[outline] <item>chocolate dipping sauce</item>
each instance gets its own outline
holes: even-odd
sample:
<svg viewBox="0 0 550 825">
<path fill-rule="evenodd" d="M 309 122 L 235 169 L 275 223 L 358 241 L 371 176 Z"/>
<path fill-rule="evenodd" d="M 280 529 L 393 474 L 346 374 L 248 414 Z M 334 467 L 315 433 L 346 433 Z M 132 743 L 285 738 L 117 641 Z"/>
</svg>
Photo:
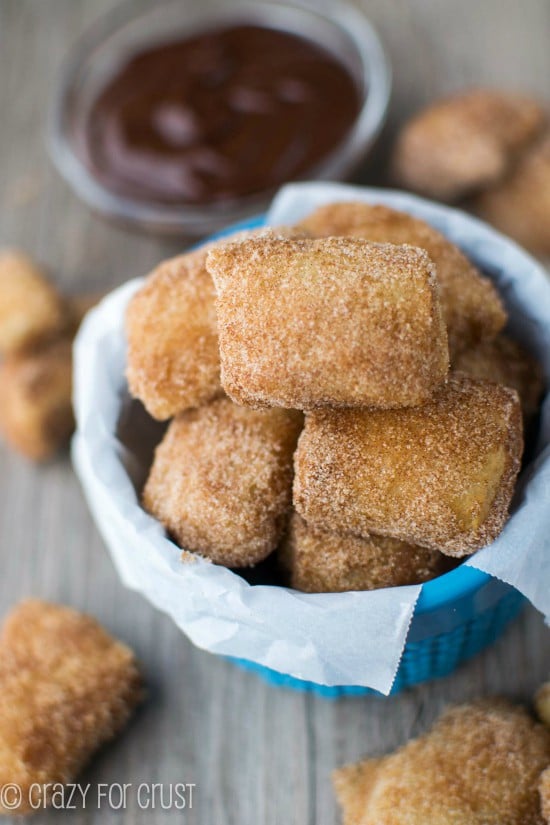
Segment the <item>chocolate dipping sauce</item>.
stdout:
<svg viewBox="0 0 550 825">
<path fill-rule="evenodd" d="M 286 32 L 252 25 L 240 25 L 208 31 L 185 39 L 157 45 L 135 54 L 112 75 L 91 105 L 87 118 L 79 128 L 75 143 L 91 173 L 110 191 L 135 199 L 165 203 L 203 204 L 227 201 L 276 188 L 280 183 L 302 177 L 338 146 L 352 127 L 360 108 L 360 95 L 353 78 L 337 59 L 312 41 Z"/>
</svg>

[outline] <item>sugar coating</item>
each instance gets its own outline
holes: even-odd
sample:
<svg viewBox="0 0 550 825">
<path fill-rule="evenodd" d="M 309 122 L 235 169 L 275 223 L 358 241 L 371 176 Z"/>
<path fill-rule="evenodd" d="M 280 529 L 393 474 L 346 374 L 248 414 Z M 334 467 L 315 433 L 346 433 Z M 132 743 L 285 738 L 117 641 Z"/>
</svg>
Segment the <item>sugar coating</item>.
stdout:
<svg viewBox="0 0 550 825">
<path fill-rule="evenodd" d="M 0 253 L 0 354 L 4 355 L 22 350 L 35 345 L 39 341 L 59 333 L 66 324 L 66 309 L 62 298 L 40 269 L 25 255 L 17 251 L 7 250 Z"/>
<path fill-rule="evenodd" d="M 539 791 L 542 815 L 545 822 L 550 824 L 550 766 L 542 774 L 539 783 Z"/>
<path fill-rule="evenodd" d="M 0 432 L 10 445 L 30 459 L 40 461 L 48 458 L 69 439 L 74 427 L 74 419 L 72 405 L 72 341 L 62 338 L 44 344 L 37 349 L 10 355 L 0 364 Z"/>
<path fill-rule="evenodd" d="M 437 102 L 422 110 L 407 123 L 396 141 L 392 163 L 394 176 L 401 185 L 430 197 L 446 201 L 455 201 L 500 180 L 511 167 L 520 152 L 534 140 L 544 127 L 546 118 L 543 108 L 535 101 L 527 97 L 483 89 L 473 89 Z"/>
<path fill-rule="evenodd" d="M 316 411 L 308 415 L 295 456 L 294 507 L 308 522 L 329 529 L 367 536 L 371 533 L 390 536 L 459 557 L 469 554 L 493 541 L 501 531 L 506 520 L 523 449 L 521 408 L 516 391 L 489 382 L 474 380 L 460 373 L 453 373 L 431 402 L 421 407 L 398 410 Z"/>
<path fill-rule="evenodd" d="M 202 248 L 164 262 L 152 272 L 143 286 L 132 298 L 126 312 L 126 328 L 128 351 L 126 373 L 131 394 L 141 400 L 150 414 L 157 419 L 166 419 L 188 408 L 202 405 L 221 393 L 214 285 L 205 267 L 207 250 Z"/>
<path fill-rule="evenodd" d="M 364 590 L 420 583 L 433 578 L 448 569 L 447 559 L 441 553 L 387 537 L 373 536 L 366 538 L 338 533 L 307 524 L 297 513 L 293 513 L 284 545 L 280 551 L 280 559 L 289 576 L 291 588 L 307 592 L 339 592 L 351 590 Z"/>
<path fill-rule="evenodd" d="M 157 450 L 143 494 L 144 507 L 161 521 L 169 532 L 184 549 L 196 552 L 217 563 L 235 567 L 252 565 L 266 557 L 276 546 L 281 536 L 291 501 L 292 457 L 303 420 L 298 412 L 277 409 L 257 411 L 239 407 L 227 399 L 220 399 L 205 407 L 184 413 L 173 420 Z"/>
<path fill-rule="evenodd" d="M 34 783 L 66 783 L 73 780 L 95 751 L 123 728 L 142 696 L 141 679 L 131 650 L 107 634 L 96 621 L 71 609 L 33 599 L 21 603 L 7 618 L 0 639 L 0 787 L 10 783 L 19 785 L 22 792 L 18 814 L 30 811 L 29 794 Z M 14 813 L 4 809 L 0 806 L 1 813 Z"/>
<path fill-rule="evenodd" d="M 544 388 L 542 368 L 535 358 L 512 339 L 504 335 L 500 335 L 491 341 L 485 341 L 457 354 L 452 363 L 454 369 L 468 374 L 473 377 L 485 379 L 515 389 L 519 395 L 525 420 L 529 420 L 537 411 Z"/>
<path fill-rule="evenodd" d="M 383 764 L 383 758 L 370 758 L 355 763 L 351 763 L 333 772 L 333 783 L 337 799 L 342 811 L 342 825 L 367 825 L 367 807 L 371 792 L 375 789 L 379 776 L 379 769 Z M 403 825 L 409 825 L 405 819 Z"/>
<path fill-rule="evenodd" d="M 550 255 L 550 134 L 527 150 L 510 173 L 502 182 L 482 193 L 473 202 L 472 206 L 483 218 L 491 223 L 504 234 L 508 235 L 529 249 L 541 255 Z"/>
<path fill-rule="evenodd" d="M 320 207 L 302 221 L 297 227 L 317 237 L 330 236 L 351 236 L 381 243 L 408 244 L 425 249 L 436 267 L 442 311 L 448 332 L 451 355 L 481 340 L 494 337 L 506 322 L 506 312 L 497 291 L 489 279 L 483 277 L 459 249 L 439 232 L 424 221 L 399 211 L 380 205 L 373 205 L 357 202 L 344 202 L 330 204 Z"/>
<path fill-rule="evenodd" d="M 535 708 L 540 720 L 550 727 L 550 682 L 546 682 L 537 692 L 535 699 Z"/>
<path fill-rule="evenodd" d="M 406 245 L 372 244 L 360 239 L 337 238 L 292 240 L 263 237 L 211 249 L 206 263 L 216 285 L 223 389 L 238 403 L 256 407 L 273 405 L 298 409 L 310 409 L 323 406 L 366 406 L 395 407 L 424 403 L 446 376 L 448 368 L 447 336 L 441 313 L 433 264 L 425 251 Z"/>
<path fill-rule="evenodd" d="M 543 825 L 537 788 L 541 772 L 550 764 L 550 731 L 533 721 L 526 711 L 503 700 L 481 700 L 473 703 L 455 706 L 445 712 L 427 734 L 412 740 L 391 755 L 346 766 L 334 772 L 334 786 L 343 811 L 343 825 Z"/>
<path fill-rule="evenodd" d="M 126 374 L 131 395 L 140 399 L 150 414 L 156 419 L 165 420 L 189 408 L 198 407 L 221 395 L 219 350 L 214 286 L 205 265 L 208 252 L 218 242 L 213 242 L 162 263 L 149 275 L 145 283 L 132 299 L 126 312 L 126 330 L 128 349 Z M 262 227 L 256 230 L 247 230 L 228 236 L 236 243 L 250 237 L 274 236 L 273 230 Z M 277 236 L 295 235 L 297 230 L 286 227 L 278 227 Z"/>
</svg>

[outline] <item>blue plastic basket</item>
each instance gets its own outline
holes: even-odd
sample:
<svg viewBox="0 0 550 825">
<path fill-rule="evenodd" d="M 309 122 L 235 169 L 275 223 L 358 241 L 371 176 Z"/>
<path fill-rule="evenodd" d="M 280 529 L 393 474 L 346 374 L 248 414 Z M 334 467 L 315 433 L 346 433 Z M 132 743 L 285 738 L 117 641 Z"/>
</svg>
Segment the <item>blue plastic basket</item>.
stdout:
<svg viewBox="0 0 550 825">
<path fill-rule="evenodd" d="M 415 610 L 401 661 L 391 691 L 392 696 L 414 685 L 449 675 L 460 665 L 494 642 L 512 619 L 518 615 L 526 602 L 525 598 L 511 586 L 469 566 L 461 565 L 450 572 L 424 584 Z M 229 657 L 232 662 L 245 669 L 256 673 L 271 684 L 301 691 L 309 691 L 328 698 L 353 695 L 383 695 L 374 690 L 360 686 L 328 686 L 298 679 L 248 660 Z M 213 240 L 245 230 L 265 226 L 265 215 L 259 215 L 229 227 L 213 236 Z"/>
<path fill-rule="evenodd" d="M 417 604 L 402 657 L 391 692 L 392 696 L 413 685 L 449 675 L 460 665 L 494 642 L 512 619 L 517 616 L 526 602 L 525 598 L 512 587 L 471 567 L 462 566 L 449 573 L 425 584 Z M 271 684 L 303 691 L 310 691 L 328 698 L 353 695 L 381 695 L 377 691 L 360 686 L 327 686 L 301 680 L 243 659 L 230 659 L 240 666 L 256 673 Z"/>
</svg>

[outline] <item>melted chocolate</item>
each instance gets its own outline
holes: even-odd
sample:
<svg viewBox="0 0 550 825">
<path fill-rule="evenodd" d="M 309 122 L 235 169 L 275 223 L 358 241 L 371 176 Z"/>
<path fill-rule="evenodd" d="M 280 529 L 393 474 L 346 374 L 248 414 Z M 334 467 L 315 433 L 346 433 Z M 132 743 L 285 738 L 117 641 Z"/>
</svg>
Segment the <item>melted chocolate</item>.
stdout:
<svg viewBox="0 0 550 825">
<path fill-rule="evenodd" d="M 76 137 L 83 159 L 92 173 L 108 190 L 137 199 L 168 203 L 202 204 L 225 201 L 274 189 L 283 182 L 302 177 L 342 142 L 361 108 L 358 90 L 351 75 L 336 58 L 311 41 L 285 32 L 251 25 L 241 25 L 198 34 L 183 40 L 161 44 L 138 53 L 118 69 L 92 103 L 87 118 Z"/>
</svg>

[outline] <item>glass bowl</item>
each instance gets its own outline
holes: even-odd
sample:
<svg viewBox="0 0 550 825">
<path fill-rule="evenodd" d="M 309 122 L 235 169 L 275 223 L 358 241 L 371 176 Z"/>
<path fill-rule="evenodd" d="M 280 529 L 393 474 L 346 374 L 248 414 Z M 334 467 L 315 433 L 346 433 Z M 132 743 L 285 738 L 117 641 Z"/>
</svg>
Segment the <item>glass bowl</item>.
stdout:
<svg viewBox="0 0 550 825">
<path fill-rule="evenodd" d="M 50 154 L 57 169 L 78 196 L 100 214 L 128 225 L 157 233 L 196 236 L 214 232 L 231 222 L 240 220 L 263 209 L 272 197 L 273 190 L 213 205 L 164 204 L 120 196 L 108 190 L 92 175 L 75 150 L 75 126 L 85 117 L 91 103 L 107 80 L 132 53 L 152 44 L 167 41 L 215 26 L 248 23 L 287 31 L 317 42 L 341 61 L 355 80 L 361 97 L 361 107 L 353 127 L 341 143 L 317 165 L 306 170 L 309 180 L 337 180 L 349 176 L 363 160 L 383 125 L 390 94 L 391 74 L 387 57 L 375 31 L 362 13 L 342 0 L 317 0 L 315 4 L 302 0 L 230 0 L 163 0 L 154 3 L 133 0 L 117 6 L 94 23 L 74 45 L 63 64 L 50 113 L 48 136 Z"/>
</svg>

